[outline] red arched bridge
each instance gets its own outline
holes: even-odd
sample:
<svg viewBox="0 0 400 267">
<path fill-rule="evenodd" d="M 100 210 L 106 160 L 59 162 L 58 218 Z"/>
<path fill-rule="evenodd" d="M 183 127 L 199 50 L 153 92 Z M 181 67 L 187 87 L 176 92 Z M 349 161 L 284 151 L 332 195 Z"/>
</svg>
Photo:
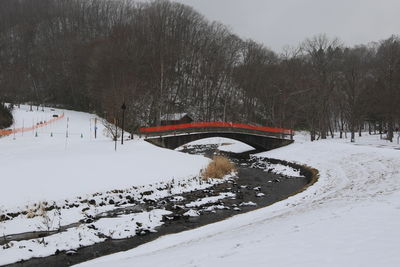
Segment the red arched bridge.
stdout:
<svg viewBox="0 0 400 267">
<path fill-rule="evenodd" d="M 247 144 L 259 151 L 265 151 L 287 145 L 293 142 L 293 130 L 289 129 L 256 126 L 247 124 L 223 122 L 199 122 L 197 123 L 192 123 L 140 128 L 139 130 L 141 134 L 145 135 L 145 140 L 155 145 L 166 148 L 174 149 L 187 143 L 201 139 L 212 137 L 223 137 L 233 139 Z"/>
</svg>

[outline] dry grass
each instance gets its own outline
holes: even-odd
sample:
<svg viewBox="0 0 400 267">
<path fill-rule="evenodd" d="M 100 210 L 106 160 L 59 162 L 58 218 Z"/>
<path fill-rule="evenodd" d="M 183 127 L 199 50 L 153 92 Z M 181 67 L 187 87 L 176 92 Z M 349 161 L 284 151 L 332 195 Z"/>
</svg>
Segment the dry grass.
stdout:
<svg viewBox="0 0 400 267">
<path fill-rule="evenodd" d="M 40 201 L 42 202 L 34 203 L 32 207 L 26 206 L 27 210 L 26 211 L 26 215 L 28 219 L 33 218 L 39 216 L 39 217 L 43 217 L 47 215 L 48 202 L 44 201 Z"/>
<path fill-rule="evenodd" d="M 208 164 L 207 168 L 203 170 L 201 174 L 204 180 L 205 179 L 212 178 L 216 178 L 221 179 L 221 178 L 235 170 L 235 165 L 231 162 L 226 157 L 220 156 L 214 156 L 212 161 Z"/>
</svg>

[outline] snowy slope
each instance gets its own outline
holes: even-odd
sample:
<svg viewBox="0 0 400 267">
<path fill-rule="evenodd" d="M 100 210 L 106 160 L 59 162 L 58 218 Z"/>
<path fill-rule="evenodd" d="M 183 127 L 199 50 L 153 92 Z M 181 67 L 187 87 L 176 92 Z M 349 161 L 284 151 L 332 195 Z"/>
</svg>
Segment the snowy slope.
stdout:
<svg viewBox="0 0 400 267">
<path fill-rule="evenodd" d="M 319 182 L 305 191 L 286 200 L 250 213 L 239 215 L 227 220 L 189 231 L 164 237 L 129 251 L 104 257 L 78 265 L 102 267 L 111 266 L 119 267 L 140 266 L 260 266 L 400 266 L 399 242 L 400 238 L 400 146 L 380 140 L 378 136 L 366 136 L 353 145 L 345 140 L 326 140 L 313 143 L 301 140 L 292 145 L 259 155 L 299 162 L 317 168 L 320 172 Z"/>
<path fill-rule="evenodd" d="M 123 189 L 133 186 L 143 185 L 174 179 L 184 179 L 198 175 L 200 169 L 206 165 L 209 160 L 201 156 L 189 155 L 153 146 L 142 140 L 128 141 L 115 152 L 113 142 L 103 135 L 103 126 L 98 121 L 98 138 L 94 140 L 94 121 L 95 115 L 67 110 L 53 110 L 46 108 L 44 112 L 40 109 L 30 112 L 28 106 L 14 109 L 15 128 L 23 127 L 29 127 L 34 123 L 52 118 L 53 114 L 65 114 L 64 118 L 49 125 L 31 132 L 27 132 L 0 138 L 0 211 L 13 211 L 23 209 L 28 205 L 42 201 L 52 201 L 76 197 L 116 189 Z M 67 126 L 68 120 L 68 138 L 66 138 Z"/>
</svg>

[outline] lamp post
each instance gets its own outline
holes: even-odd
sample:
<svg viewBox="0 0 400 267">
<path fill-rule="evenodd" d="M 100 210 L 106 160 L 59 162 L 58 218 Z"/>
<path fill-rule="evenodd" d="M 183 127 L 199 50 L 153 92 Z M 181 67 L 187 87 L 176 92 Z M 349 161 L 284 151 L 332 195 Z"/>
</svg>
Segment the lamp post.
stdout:
<svg viewBox="0 0 400 267">
<path fill-rule="evenodd" d="M 122 130 L 121 141 L 121 145 L 123 145 L 124 137 L 124 121 L 126 106 L 124 101 L 121 107 L 122 111 L 122 128 L 121 126 Z"/>
</svg>

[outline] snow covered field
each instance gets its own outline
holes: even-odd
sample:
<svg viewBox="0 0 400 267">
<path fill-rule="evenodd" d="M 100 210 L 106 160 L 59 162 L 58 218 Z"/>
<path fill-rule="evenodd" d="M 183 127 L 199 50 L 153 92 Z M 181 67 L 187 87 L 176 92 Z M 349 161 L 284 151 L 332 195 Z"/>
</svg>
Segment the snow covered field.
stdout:
<svg viewBox="0 0 400 267">
<path fill-rule="evenodd" d="M 23 132 L 0 138 L 0 234 L 3 238 L 0 242 L 0 265 L 34 257 L 45 257 L 64 250 L 70 250 L 104 241 L 106 236 L 110 238 L 124 238 L 133 236 L 141 229 L 154 232 L 154 228 L 162 224 L 161 220 L 163 215 L 168 214 L 166 210 L 153 210 L 149 212 L 140 212 L 133 215 L 122 215 L 111 219 L 100 218 L 92 225 L 81 223 L 113 210 L 129 205 L 134 198 L 135 203 L 157 199 L 173 194 L 206 188 L 219 181 L 204 183 L 199 176 L 200 171 L 210 160 L 202 156 L 190 155 L 156 147 L 140 139 L 125 142 L 123 146 L 118 145 L 118 150 L 114 152 L 114 142 L 104 135 L 104 128 L 99 119 L 97 123 L 98 129 L 97 139 L 94 138 L 94 115 L 66 110 L 50 109 L 30 111 L 29 106 L 22 106 L 13 111 L 15 123 L 12 128 L 27 128 L 35 124 L 50 120 L 54 114 L 64 114 L 63 118 L 53 123 L 29 132 Z M 6 236 L 39 231 L 57 231 L 67 226 L 68 230 L 39 239 L 31 237 L 26 240 L 6 242 Z M 68 225 L 81 221 L 77 227 Z M 126 228 L 135 222 L 137 227 Z"/>
<path fill-rule="evenodd" d="M 100 267 L 113 266 L 117 267 L 142 266 L 283 266 L 400 266 L 400 227 L 400 146 L 379 139 L 379 136 L 366 136 L 361 138 L 354 144 L 339 139 L 308 142 L 306 136 L 299 134 L 295 144 L 258 155 L 302 163 L 317 168 L 320 172 L 319 181 L 305 191 L 288 199 L 267 207 L 193 230 L 163 237 L 132 250 L 104 257 L 78 265 L 83 267 L 93 266 Z"/>
<path fill-rule="evenodd" d="M 21 109 L 15 108 L 14 113 L 16 128 L 22 127 L 23 122 L 26 128 L 33 123 L 51 118 L 54 113 L 60 114 L 65 113 L 65 118 L 46 127 L 40 128 L 34 132 L 19 133 L 15 136 L 0 138 L 0 165 L 1 175 L 0 198 L 0 210 L 13 211 L 23 209 L 28 205 L 40 202 L 61 200 L 116 189 L 125 189 L 132 186 L 145 185 L 175 179 L 185 179 L 198 175 L 200 170 L 208 163 L 208 159 L 201 156 L 189 155 L 156 147 L 141 140 L 128 141 L 122 146 L 118 145 L 118 151 L 114 152 L 114 143 L 108 138 L 103 135 L 103 127 L 98 120 L 98 138 L 94 140 L 94 115 L 85 113 L 66 110 L 53 110 L 48 109 L 30 112 L 28 106 L 21 106 Z M 68 140 L 66 137 L 68 119 Z"/>
</svg>

